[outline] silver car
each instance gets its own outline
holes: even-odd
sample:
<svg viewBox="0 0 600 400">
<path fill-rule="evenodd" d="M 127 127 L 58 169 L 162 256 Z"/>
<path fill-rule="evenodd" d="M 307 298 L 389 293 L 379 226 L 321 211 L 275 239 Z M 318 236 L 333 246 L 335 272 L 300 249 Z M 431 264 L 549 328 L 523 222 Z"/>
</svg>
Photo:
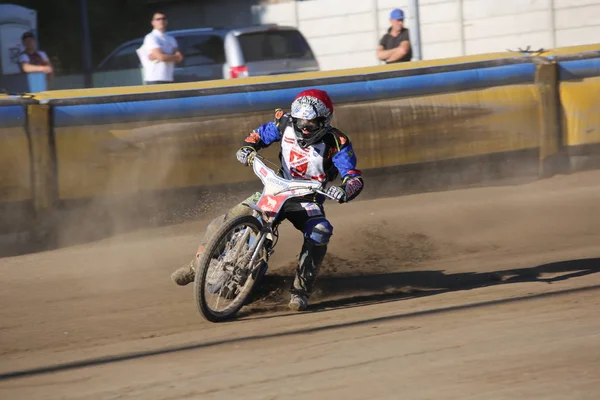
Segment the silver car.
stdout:
<svg viewBox="0 0 600 400">
<path fill-rule="evenodd" d="M 319 65 L 308 43 L 300 31 L 293 27 L 274 25 L 262 25 L 253 27 L 225 29 L 217 28 L 207 28 L 171 31 L 167 32 L 176 39 L 185 61 L 176 65 L 174 76 L 175 82 L 187 82 L 292 73 L 318 71 Z M 141 85 L 142 81 L 140 64 L 136 51 L 142 44 L 143 39 L 137 39 L 122 44 L 109 55 L 98 67 L 94 73 L 94 87 Z"/>
</svg>

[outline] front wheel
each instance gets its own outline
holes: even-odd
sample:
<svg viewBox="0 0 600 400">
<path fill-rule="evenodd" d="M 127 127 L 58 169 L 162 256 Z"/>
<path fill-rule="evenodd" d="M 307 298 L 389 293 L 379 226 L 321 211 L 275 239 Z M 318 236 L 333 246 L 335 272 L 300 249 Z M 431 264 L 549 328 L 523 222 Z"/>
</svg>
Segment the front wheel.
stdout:
<svg viewBox="0 0 600 400">
<path fill-rule="evenodd" d="M 205 249 L 196 266 L 196 277 L 194 285 L 195 298 L 199 312 L 208 320 L 212 322 L 220 322 L 233 317 L 245 303 L 253 289 L 257 280 L 265 270 L 267 253 L 263 245 L 253 265 L 249 265 L 255 243 L 260 241 L 262 225 L 254 216 L 242 215 L 226 221 L 213 235 L 206 245 Z"/>
</svg>

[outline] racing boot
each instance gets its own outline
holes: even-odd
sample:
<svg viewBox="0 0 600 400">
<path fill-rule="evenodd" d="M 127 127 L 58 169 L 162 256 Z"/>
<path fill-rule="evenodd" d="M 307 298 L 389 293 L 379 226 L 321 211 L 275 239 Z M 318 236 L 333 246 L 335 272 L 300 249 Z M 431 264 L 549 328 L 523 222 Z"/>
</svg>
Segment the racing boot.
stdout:
<svg viewBox="0 0 600 400">
<path fill-rule="evenodd" d="M 183 286 L 193 282 L 195 278 L 194 259 L 189 264 L 178 269 L 172 273 L 171 277 L 172 281 L 178 285 Z"/>
<path fill-rule="evenodd" d="M 289 304 L 289 308 L 295 311 L 305 311 L 308 305 L 308 297 L 306 296 L 295 294 L 291 294 L 291 296 Z"/>
<path fill-rule="evenodd" d="M 171 280 L 178 285 L 183 286 L 193 282 L 195 278 L 195 260 L 193 260 L 187 265 L 179 268 L 171 274 Z M 224 221 L 226 216 L 225 213 L 213 219 L 207 227 L 203 238 L 196 253 L 196 259 L 199 259 L 203 252 L 205 244 Z"/>
<path fill-rule="evenodd" d="M 310 240 L 305 239 L 302 249 L 295 277 L 290 291 L 291 295 L 289 304 L 289 308 L 295 311 L 304 311 L 308 306 L 308 299 L 312 291 L 314 283 L 316 279 L 319 267 L 322 263 L 327 250 L 327 245 L 318 245 Z"/>
</svg>

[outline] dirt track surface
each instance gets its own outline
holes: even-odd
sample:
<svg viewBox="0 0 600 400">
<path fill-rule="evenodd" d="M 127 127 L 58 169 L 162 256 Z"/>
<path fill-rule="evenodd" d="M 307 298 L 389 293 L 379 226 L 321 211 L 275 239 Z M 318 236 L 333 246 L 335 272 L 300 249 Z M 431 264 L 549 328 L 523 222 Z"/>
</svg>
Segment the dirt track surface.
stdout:
<svg viewBox="0 0 600 400">
<path fill-rule="evenodd" d="M 588 172 L 516 186 L 484 188 L 414 195 L 328 206 L 328 214 L 336 229 L 310 313 L 294 314 L 284 309 L 294 259 L 300 247 L 300 235 L 286 224 L 265 285 L 256 302 L 242 311 L 238 321 L 219 325 L 206 322 L 196 313 L 191 287 L 178 288 L 168 280 L 172 270 L 192 257 L 206 221 L 155 229 L 55 251 L 0 259 L 0 399 L 192 399 L 233 398 L 258 399 L 294 398 L 485 399 L 597 399 L 600 388 L 600 211 L 600 172 Z"/>
</svg>

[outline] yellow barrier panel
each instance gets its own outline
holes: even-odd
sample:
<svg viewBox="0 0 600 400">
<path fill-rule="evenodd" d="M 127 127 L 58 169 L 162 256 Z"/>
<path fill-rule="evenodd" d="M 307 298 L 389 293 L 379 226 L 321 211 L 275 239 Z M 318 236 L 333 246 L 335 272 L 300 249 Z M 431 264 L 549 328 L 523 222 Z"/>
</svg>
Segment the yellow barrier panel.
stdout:
<svg viewBox="0 0 600 400">
<path fill-rule="evenodd" d="M 55 129 L 59 175 L 59 199 L 68 199 L 88 197 L 126 195 L 142 190 L 168 189 L 195 186 L 216 185 L 247 181 L 251 178 L 250 171 L 235 162 L 235 152 L 241 145 L 246 133 L 264 121 L 273 120 L 273 113 L 254 113 L 253 115 L 223 116 L 216 118 L 198 118 L 163 121 L 125 123 L 99 126 L 71 127 Z M 274 160 L 277 152 L 270 153 Z"/>
<path fill-rule="evenodd" d="M 562 116 L 563 122 L 562 127 L 564 144 L 570 147 L 600 144 L 600 77 L 593 77 L 584 79 L 580 81 L 566 81 L 560 83 L 560 95 L 562 107 Z"/>
<path fill-rule="evenodd" d="M 347 129 L 354 141 L 363 168 L 377 168 L 421 163 L 527 149 L 538 147 L 540 126 L 537 117 L 537 97 L 535 85 L 516 85 L 440 95 L 435 95 L 366 104 L 342 106 L 338 110 L 339 126 Z"/>
<path fill-rule="evenodd" d="M 273 119 L 273 112 L 175 120 L 59 128 L 55 129 L 59 175 L 59 199 L 70 199 L 86 197 L 125 195 L 144 190 L 217 185 L 252 180 L 251 172 L 237 163 L 234 154 L 247 133 L 262 123 Z M 378 168 L 537 148 L 541 129 L 538 108 L 539 97 L 537 86 L 524 84 L 462 92 L 357 104 L 337 105 L 333 123 L 352 137 L 361 168 Z M 267 154 L 275 160 L 278 151 L 274 144 Z"/>
<path fill-rule="evenodd" d="M 32 196 L 29 145 L 27 135 L 23 126 L 19 126 L 0 129 L 0 203 L 20 202 L 21 201 L 31 200 Z"/>
</svg>

